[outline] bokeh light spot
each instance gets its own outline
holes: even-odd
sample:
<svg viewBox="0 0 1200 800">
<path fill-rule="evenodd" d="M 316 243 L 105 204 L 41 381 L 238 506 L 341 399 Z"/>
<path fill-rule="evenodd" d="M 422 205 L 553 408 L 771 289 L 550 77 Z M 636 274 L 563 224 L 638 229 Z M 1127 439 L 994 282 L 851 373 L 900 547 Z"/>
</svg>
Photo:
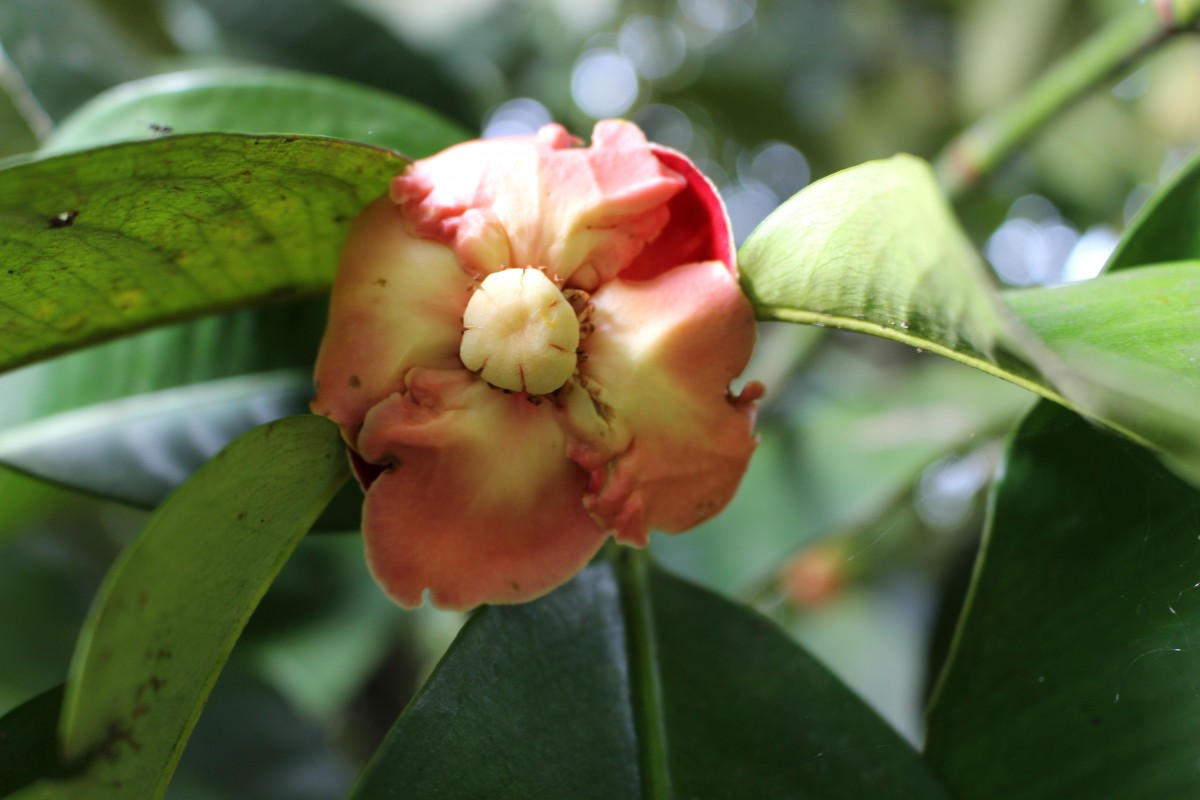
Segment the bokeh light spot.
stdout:
<svg viewBox="0 0 1200 800">
<path fill-rule="evenodd" d="M 572 97 L 579 108 L 592 117 L 599 118 L 618 116 L 626 112 L 637 99 L 639 88 L 637 74 L 633 63 L 621 52 L 606 48 L 599 48 L 584 52 L 574 66 L 571 79 Z"/>
</svg>

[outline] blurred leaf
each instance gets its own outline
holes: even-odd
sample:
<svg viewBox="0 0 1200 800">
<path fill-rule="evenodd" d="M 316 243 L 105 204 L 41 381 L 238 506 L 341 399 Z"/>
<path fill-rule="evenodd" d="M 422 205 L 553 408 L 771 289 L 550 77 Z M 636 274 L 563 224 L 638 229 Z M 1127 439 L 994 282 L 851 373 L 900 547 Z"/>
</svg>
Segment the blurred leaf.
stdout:
<svg viewBox="0 0 1200 800">
<path fill-rule="evenodd" d="M 1166 186 L 1158 190 L 1142 209 L 1124 233 L 1117 247 L 1108 260 L 1105 270 L 1110 272 L 1140 265 L 1200 259 L 1200 156 L 1199 151 L 1191 159 Z"/>
<path fill-rule="evenodd" d="M 303 541 L 257 610 L 240 646 L 247 661 L 303 716 L 329 723 L 343 725 L 349 706 L 403 631 L 401 626 L 412 622 L 412 615 L 400 613 L 367 572 L 362 536 L 309 537 Z M 390 671 L 387 679 L 399 682 L 402 677 Z"/>
<path fill-rule="evenodd" d="M 240 641 L 204 708 L 167 793 L 168 800 L 337 800 L 347 796 L 360 765 L 344 750 L 342 737 L 331 735 L 332 730 L 342 733 L 345 718 L 339 719 L 336 728 L 306 718 L 301 711 L 257 677 L 245 660 Z"/>
<path fill-rule="evenodd" d="M 1065 411 L 1043 402 L 1027 419 L 1012 442 L 1007 467 L 995 494 L 991 523 L 949 663 L 930 706 L 926 757 L 958 798 L 1087 798 L 1190 797 L 1200 793 L 1195 753 L 1200 674 L 1190 636 L 1200 633 L 1200 593 L 1197 573 L 1200 494 L 1164 470 L 1147 452 L 1097 430 Z"/>
<path fill-rule="evenodd" d="M 957 26 L 957 67 L 954 71 L 956 101 L 968 118 L 982 116 L 1032 82 L 1050 59 L 1055 33 L 1061 34 L 1061 23 L 1068 10 L 1068 0 L 979 0 L 963 7 Z"/>
<path fill-rule="evenodd" d="M 111 570 L 80 635 L 67 686 L 61 733 L 63 750 L 69 762 L 97 753 L 90 769 L 79 778 L 45 791 L 58 798 L 160 798 L 213 684 L 248 617 L 301 537 L 348 474 L 336 428 L 324 418 L 308 416 L 289 418 L 248 433 L 206 466 L 163 506 Z"/>
<path fill-rule="evenodd" d="M 136 520 L 125 521 L 110 513 L 102 530 L 95 519 L 95 505 L 43 484 L 41 493 L 32 495 L 36 505 L 27 509 L 16 534 L 7 533 L 0 557 L 0 708 L 12 707 L 45 688 L 46 684 L 67 674 L 76 637 L 87 614 L 90 603 L 118 549 L 113 539 L 138 524 Z M 15 504 L 10 492 L 27 490 L 24 485 L 7 484 L 0 498 L 0 508 Z"/>
<path fill-rule="evenodd" d="M 357 800 L 389 797 L 490 798 L 742 797 L 935 798 L 947 796 L 905 743 L 832 676 L 765 619 L 649 566 L 642 555 L 624 552 L 621 567 L 600 561 L 554 594 L 528 605 L 485 608 L 474 615 L 421 693 L 407 709 L 367 769 L 352 796 Z"/>
<path fill-rule="evenodd" d="M 36 119 L 42 111 L 34 102 L 2 51 L 0 51 L 0 159 L 36 149 L 38 145 L 38 135 L 26 114 L 31 112 Z"/>
<path fill-rule="evenodd" d="M 473 118 L 465 93 L 437 61 L 407 44 L 364 13 L 340 0 L 290 0 L 285 5 L 271 0 L 196 0 L 221 30 L 235 54 L 296 69 L 332 75 L 408 97 L 464 123 Z"/>
<path fill-rule="evenodd" d="M 152 508 L 208 458 L 239 435 L 261 423 L 305 410 L 312 393 L 310 371 L 324 323 L 326 299 L 244 310 L 140 333 L 0 375 L 0 392 L 7 400 L 0 408 L 0 462 L 47 481 L 145 508 Z M 349 485 L 316 523 L 319 530 L 357 530 L 362 492 Z M 0 509 L 7 512 L 14 504 L 11 498 Z"/>
<path fill-rule="evenodd" d="M 471 137 L 466 131 L 422 106 L 390 94 L 332 78 L 278 70 L 231 68 L 170 73 L 124 84 L 93 99 L 61 123 L 44 146 L 45 151 L 60 152 L 114 142 L 161 137 L 165 128 L 177 134 L 215 131 L 252 134 L 285 133 L 330 136 L 392 148 L 412 158 L 422 158 Z"/>
<path fill-rule="evenodd" d="M 0 717 L 0 797 L 4 797 L 39 779 L 52 776 L 60 772 L 56 734 L 64 687 L 59 685 L 35 697 Z"/>
<path fill-rule="evenodd" d="M 151 508 L 233 439 L 258 425 L 305 411 L 312 392 L 310 374 L 290 372 L 256 374 L 137 395 L 60 414 L 0 434 L 0 462 L 31 475 L 141 507 Z"/>
<path fill-rule="evenodd" d="M 177 48 L 163 25 L 161 0 L 94 0 L 98 5 L 116 22 L 125 33 L 138 41 L 146 51 L 153 53 L 173 53 Z"/>
<path fill-rule="evenodd" d="M 1006 307 L 992 287 L 973 248 L 955 222 L 927 164 L 907 155 L 850 169 L 813 184 L 776 211 L 754 233 L 739 253 L 743 282 L 761 318 L 833 326 L 890 339 L 961 361 L 1095 418 L 1139 442 L 1156 446 L 1175 467 L 1200 484 L 1200 394 L 1194 351 L 1200 320 L 1190 310 L 1200 305 L 1200 264 L 1191 262 L 1120 280 L 1104 277 L 1067 290 L 1042 288 L 1044 301 L 1034 291 L 1019 294 L 1013 307 Z M 1037 339 L 1018 319 L 1021 309 L 1031 310 L 1046 339 Z M 1177 311 L 1173 316 L 1159 313 L 1160 303 L 1141 305 L 1138 296 L 1160 298 Z M 1111 315 L 1118 312 L 1129 321 L 1107 334 Z M 1155 363 L 1141 360 L 1148 347 L 1160 353 Z M 1070 320 L 1051 323 L 1048 308 Z"/>
<path fill-rule="evenodd" d="M 42 108 L 54 119 L 59 119 L 96 93 L 113 85 L 140 77 L 152 71 L 154 55 L 137 38 L 89 0 L 5 0 L 4 11 L 0 16 L 0 47 L 11 61 Z"/>
<path fill-rule="evenodd" d="M 0 172 L 0 259 L 6 274 L 0 275 L 0 371 L 70 349 L 165 322 L 320 291 L 329 285 L 347 224 L 365 203 L 379 194 L 406 162 L 388 150 L 324 139 L 200 134 L 102 148 L 29 163 Z"/>
</svg>

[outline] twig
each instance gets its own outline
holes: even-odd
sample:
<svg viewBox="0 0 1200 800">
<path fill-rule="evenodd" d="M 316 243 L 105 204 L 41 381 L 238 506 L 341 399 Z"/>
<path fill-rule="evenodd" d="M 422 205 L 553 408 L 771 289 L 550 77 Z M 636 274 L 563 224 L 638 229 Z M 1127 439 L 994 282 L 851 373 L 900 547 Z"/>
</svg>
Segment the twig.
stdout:
<svg viewBox="0 0 1200 800">
<path fill-rule="evenodd" d="M 1111 22 L 1092 38 L 1068 54 L 1023 94 L 1007 105 L 973 125 L 949 143 L 935 161 L 935 168 L 942 187 L 952 199 L 959 199 L 991 172 L 1046 123 L 1098 86 L 1109 80 L 1177 34 L 1196 30 L 1200 16 L 1200 0 L 1141 0 L 1138 6 Z"/>
</svg>

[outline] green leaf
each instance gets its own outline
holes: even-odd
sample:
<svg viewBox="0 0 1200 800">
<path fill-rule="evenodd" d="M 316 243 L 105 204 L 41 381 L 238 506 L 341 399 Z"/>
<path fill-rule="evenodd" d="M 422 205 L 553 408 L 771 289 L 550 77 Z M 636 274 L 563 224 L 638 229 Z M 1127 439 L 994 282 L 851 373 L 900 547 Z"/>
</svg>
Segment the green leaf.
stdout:
<svg viewBox="0 0 1200 800">
<path fill-rule="evenodd" d="M 62 770 L 58 757 L 56 731 L 62 700 L 64 687 L 60 685 L 40 694 L 0 717 L 0 798 L 5 797 L 37 780 L 59 774 Z"/>
<path fill-rule="evenodd" d="M 452 798 L 530 798 L 722 797 L 937 798 L 947 796 L 906 744 L 825 670 L 765 619 L 647 565 L 643 555 L 625 552 L 620 567 L 601 560 L 551 596 L 523 606 L 486 608 L 474 615 L 426 685 L 398 721 L 356 786 L 354 800 L 402 796 Z"/>
<path fill-rule="evenodd" d="M 112 568 L 82 629 L 69 675 L 61 729 L 62 747 L 69 761 L 97 753 L 90 769 L 77 779 L 53 788 L 51 796 L 63 798 L 160 798 L 210 690 L 244 624 L 287 557 L 347 475 L 337 428 L 321 417 L 292 417 L 257 429 L 239 439 L 172 495 Z"/>
<path fill-rule="evenodd" d="M 1019 330 L 1009 321 L 969 240 L 957 225 L 927 163 L 906 155 L 883 161 L 869 162 L 818 181 L 794 196 L 758 227 L 738 253 L 743 284 L 761 319 L 823 325 L 872 334 L 945 355 L 1043 393 L 1053 391 L 1020 351 Z"/>
<path fill-rule="evenodd" d="M 1110 272 L 1140 265 L 1189 260 L 1200 260 L 1200 208 L 1200 151 L 1192 158 L 1166 186 L 1156 192 L 1125 231 L 1106 265 L 1106 271 Z"/>
<path fill-rule="evenodd" d="M 1200 485 L 1200 313 L 1200 262 L 1190 261 L 1161 266 L 1144 266 L 1076 284 L 1006 294 L 1006 298 L 1027 326 L 1050 345 L 1079 380 L 1086 383 L 1090 413 L 1120 429 L 1134 432 L 1158 449 L 1174 470 Z"/>
<path fill-rule="evenodd" d="M 60 152 L 120 141 L 160 138 L 166 129 L 176 134 L 214 131 L 252 134 L 285 133 L 330 136 L 388 147 L 414 158 L 427 156 L 471 137 L 465 130 L 432 111 L 398 96 L 333 78 L 272 69 L 218 68 L 164 74 L 121 85 L 97 96 L 61 123 L 43 147 L 43 151 Z"/>
<path fill-rule="evenodd" d="M 292 414 L 305 412 L 312 394 L 311 367 L 323 325 L 326 301 L 323 297 L 307 301 L 242 311 L 147 331 L 0 375 L 0 395 L 10 399 L 0 409 L 0 463 L 45 481 L 138 507 L 153 508 L 221 448 L 253 427 Z M 316 529 L 345 531 L 358 529 L 362 496 L 357 486 L 347 485 L 317 522 Z"/>
<path fill-rule="evenodd" d="M 200 134 L 109 147 L 23 164 L 0 173 L 0 372 L 61 352 L 158 324 L 320 291 L 329 287 L 346 227 L 364 204 L 380 194 L 407 162 L 389 150 L 326 139 Z"/>
<path fill-rule="evenodd" d="M 770 216 L 749 239 L 739 254 L 744 284 L 761 318 L 832 326 L 887 338 L 963 362 L 1088 415 L 1142 443 L 1156 446 L 1176 468 L 1200 483 L 1200 399 L 1195 347 L 1200 321 L 1188 310 L 1200 305 L 1200 262 L 1187 262 L 1136 275 L 1103 277 L 1074 287 L 1015 293 L 1008 307 L 993 288 L 974 249 L 957 226 L 927 164 L 907 155 L 847 170 L 811 185 Z M 1148 362 L 1143 357 L 1147 349 L 1156 353 Z M 1112 327 L 1114 314 L 1123 321 Z"/>
<path fill-rule="evenodd" d="M 236 437 L 258 426 L 292 414 L 304 413 L 312 392 L 310 374 L 285 371 L 250 375 L 138 395 L 110 402 L 95 404 L 0 433 L 0 461 L 27 474 L 141 507 L 151 508 Z"/>
<path fill-rule="evenodd" d="M 1200 593 L 1198 580 L 1200 493 L 1169 474 L 1147 452 L 1098 430 L 1068 412 L 1042 402 L 1017 432 L 993 502 L 992 517 L 969 600 L 946 668 L 929 710 L 927 758 L 956 796 L 964 800 L 1062 798 L 1194 797 L 1200 792 L 1200 775 L 1196 770 L 1196 719 L 1200 711 L 1200 665 L 1190 639 L 1200 635 Z"/>
<path fill-rule="evenodd" d="M 311 366 L 323 327 L 326 299 L 315 298 L 301 302 L 245 310 L 143 332 L 0 375 L 0 395 L 7 399 L 0 407 L 0 463 L 45 481 L 141 507 L 152 508 L 207 459 L 239 435 L 261 423 L 306 410 L 311 393 Z M 349 485 L 316 524 L 320 530 L 357 530 L 361 493 Z M 139 426 L 146 420 L 156 428 L 152 438 Z"/>
</svg>

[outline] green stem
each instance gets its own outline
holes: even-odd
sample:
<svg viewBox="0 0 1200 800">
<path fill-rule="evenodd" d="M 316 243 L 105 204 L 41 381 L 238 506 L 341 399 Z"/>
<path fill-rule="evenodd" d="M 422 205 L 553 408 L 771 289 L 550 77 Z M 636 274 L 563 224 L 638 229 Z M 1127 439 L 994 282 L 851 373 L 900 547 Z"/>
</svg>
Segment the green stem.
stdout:
<svg viewBox="0 0 1200 800">
<path fill-rule="evenodd" d="M 661 680 L 659 672 L 655 628 L 650 589 L 650 561 L 647 551 L 619 546 L 614 558 L 627 625 L 627 642 L 635 719 L 639 733 L 643 797 L 647 800 L 668 800 L 672 795 L 667 760 L 667 749 Z"/>
<path fill-rule="evenodd" d="M 1113 77 L 1178 33 L 1195 30 L 1200 18 L 1200 0 L 1147 0 L 1114 20 L 1081 46 L 1067 55 L 1026 92 L 1004 107 L 973 125 L 948 144 L 936 160 L 935 167 L 940 183 L 950 197 L 958 199 L 994 170 L 1022 144 L 1049 121 L 1095 88 Z"/>
</svg>

